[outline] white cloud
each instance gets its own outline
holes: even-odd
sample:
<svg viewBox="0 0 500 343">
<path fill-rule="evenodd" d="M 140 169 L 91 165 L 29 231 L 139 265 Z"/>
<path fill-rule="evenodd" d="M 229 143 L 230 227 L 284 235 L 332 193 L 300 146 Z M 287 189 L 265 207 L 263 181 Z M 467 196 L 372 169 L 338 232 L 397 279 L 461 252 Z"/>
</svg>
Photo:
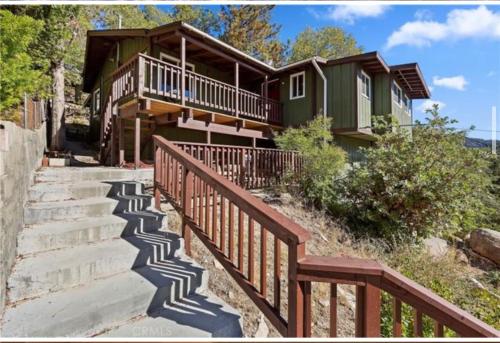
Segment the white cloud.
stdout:
<svg viewBox="0 0 500 343">
<path fill-rule="evenodd" d="M 432 92 L 434 91 L 434 87 L 430 86 L 428 86 L 429 91 Z"/>
<path fill-rule="evenodd" d="M 428 99 L 426 99 L 419 105 L 417 109 L 423 113 L 425 113 L 427 109 L 432 109 L 433 105 L 436 104 L 439 106 L 439 109 L 442 109 L 447 106 L 446 105 L 445 103 L 440 101 Z"/>
<path fill-rule="evenodd" d="M 487 73 L 487 77 L 492 77 L 496 75 L 496 71 L 492 70 Z"/>
<path fill-rule="evenodd" d="M 445 22 L 439 22 L 430 20 L 423 17 L 414 21 L 405 23 L 396 31 L 391 34 L 388 39 L 385 47 L 388 49 L 400 45 L 407 45 L 421 47 L 429 46 L 435 42 L 449 39 L 453 40 L 474 37 L 479 37 L 496 39 L 500 39 L 500 12 L 496 12 L 490 11 L 486 6 L 482 5 L 474 9 L 456 9 L 449 12 Z"/>
<path fill-rule="evenodd" d="M 328 7 L 323 11 L 319 11 L 312 9 L 308 9 L 309 13 L 310 13 L 317 19 L 325 19 L 332 20 L 341 21 L 345 22 L 349 24 L 353 24 L 357 19 L 361 18 L 372 17 L 372 18 L 377 17 L 383 14 L 390 6 L 379 4 L 368 4 L 364 5 L 360 4 L 355 4 L 353 5 L 340 5 L 336 6 Z"/>
<path fill-rule="evenodd" d="M 426 9 L 420 9 L 415 12 L 414 17 L 418 20 L 431 20 L 433 16 L 432 12 L 430 10 Z"/>
<path fill-rule="evenodd" d="M 444 77 L 434 76 L 433 79 L 433 85 L 436 86 L 442 87 L 459 90 L 461 91 L 465 90 L 465 87 L 468 83 L 464 77 L 465 76 L 459 75 L 458 76 L 448 77 Z"/>
</svg>

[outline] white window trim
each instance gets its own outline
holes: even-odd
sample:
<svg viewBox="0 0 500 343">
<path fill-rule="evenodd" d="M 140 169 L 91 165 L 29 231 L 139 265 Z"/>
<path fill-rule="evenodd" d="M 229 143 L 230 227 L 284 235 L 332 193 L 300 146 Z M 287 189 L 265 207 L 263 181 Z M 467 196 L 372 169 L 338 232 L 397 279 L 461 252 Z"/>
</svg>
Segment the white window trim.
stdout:
<svg viewBox="0 0 500 343">
<path fill-rule="evenodd" d="M 302 72 L 295 73 L 290 75 L 289 84 L 290 82 L 290 92 L 289 96 L 290 100 L 304 98 L 306 93 L 306 88 L 305 71 L 300 71 Z M 300 77 L 298 76 L 303 75 L 303 94 L 299 96 L 293 97 L 293 78 L 296 77 Z"/>
<path fill-rule="evenodd" d="M 398 88 L 401 95 L 399 103 L 397 100 L 397 93 L 396 95 L 393 88 L 393 91 L 392 91 L 394 95 L 393 100 L 400 108 L 402 108 L 403 102 L 403 95 L 404 97 L 401 87 L 394 81 L 393 80 L 393 84 Z"/>
<path fill-rule="evenodd" d="M 367 88 L 369 95 L 363 93 L 363 80 L 361 76 L 361 94 L 367 98 L 367 99 L 371 100 L 372 91 L 371 90 L 371 78 L 366 72 L 362 70 L 360 74 L 369 80 L 369 84 Z"/>
<path fill-rule="evenodd" d="M 160 52 L 160 60 L 162 60 L 164 58 L 176 65 L 180 67 L 181 63 L 181 61 L 180 59 L 163 52 Z M 194 71 L 195 73 L 195 65 L 191 63 L 187 62 L 186 61 L 186 66 L 190 67 L 193 73 Z"/>
<path fill-rule="evenodd" d="M 98 88 L 93 92 L 92 101 L 93 109 L 94 113 L 95 113 L 99 112 L 101 108 L 100 109 L 101 104 L 100 97 L 100 88 Z M 99 95 L 99 102 L 96 102 L 96 99 L 98 93 Z M 96 105 L 97 103 L 97 107 Z"/>
</svg>

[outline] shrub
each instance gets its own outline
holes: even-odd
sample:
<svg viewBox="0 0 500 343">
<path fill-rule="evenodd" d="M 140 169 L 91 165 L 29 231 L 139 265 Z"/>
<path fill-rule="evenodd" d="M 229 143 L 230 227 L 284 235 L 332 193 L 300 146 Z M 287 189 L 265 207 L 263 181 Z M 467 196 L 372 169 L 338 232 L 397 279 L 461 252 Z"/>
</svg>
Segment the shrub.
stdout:
<svg viewBox="0 0 500 343">
<path fill-rule="evenodd" d="M 430 116 L 425 124 L 417 122 L 412 137 L 403 130 L 385 130 L 384 134 L 376 135 L 377 140 L 374 147 L 364 148 L 365 159 L 351 169 L 338 185 L 337 190 L 339 194 L 332 208 L 340 209 L 350 222 L 352 227 L 370 231 L 376 235 L 388 238 L 399 237 L 424 237 L 430 234 L 442 235 L 463 229 L 467 230 L 476 227 L 485 209 L 481 200 L 490 182 L 486 173 L 487 163 L 479 150 L 469 149 L 464 146 L 465 132 L 452 130 L 448 125 L 456 122 L 439 115 L 439 109 L 436 104 L 433 109 L 427 112 Z"/>
<path fill-rule="evenodd" d="M 304 161 L 303 168 L 303 172 L 300 176 L 294 175 L 290 175 L 299 185 L 302 194 L 307 201 L 321 208 L 330 203 L 333 196 L 333 180 L 343 171 L 346 161 L 346 155 L 344 151 L 333 143 L 333 137 L 331 133 L 332 120 L 329 118 L 318 117 L 307 123 L 307 125 L 296 128 L 289 128 L 276 138 L 276 142 L 281 149 L 298 151 Z"/>
</svg>

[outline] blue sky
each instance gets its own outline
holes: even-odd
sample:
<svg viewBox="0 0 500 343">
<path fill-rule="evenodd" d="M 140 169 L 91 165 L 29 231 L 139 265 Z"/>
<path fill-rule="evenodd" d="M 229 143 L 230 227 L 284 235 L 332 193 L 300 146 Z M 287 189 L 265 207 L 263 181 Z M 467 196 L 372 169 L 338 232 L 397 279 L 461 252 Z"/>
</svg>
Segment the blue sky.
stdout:
<svg viewBox="0 0 500 343">
<path fill-rule="evenodd" d="M 339 26 L 353 35 L 366 51 L 378 50 L 389 65 L 413 62 L 418 62 L 432 94 L 432 101 L 441 104 L 442 113 L 458 120 L 457 127 L 464 128 L 474 125 L 477 130 L 470 133 L 471 137 L 491 138 L 491 106 L 497 106 L 497 118 L 500 118 L 500 5 L 476 6 L 464 5 L 391 5 L 371 4 L 365 5 L 277 5 L 273 12 L 273 21 L 282 25 L 280 37 L 283 41 L 292 40 L 308 26 L 318 28 L 329 25 Z M 425 119 L 422 108 L 430 103 L 416 100 L 414 104 L 414 119 Z M 497 131 L 500 127 L 500 120 L 497 119 Z"/>
</svg>

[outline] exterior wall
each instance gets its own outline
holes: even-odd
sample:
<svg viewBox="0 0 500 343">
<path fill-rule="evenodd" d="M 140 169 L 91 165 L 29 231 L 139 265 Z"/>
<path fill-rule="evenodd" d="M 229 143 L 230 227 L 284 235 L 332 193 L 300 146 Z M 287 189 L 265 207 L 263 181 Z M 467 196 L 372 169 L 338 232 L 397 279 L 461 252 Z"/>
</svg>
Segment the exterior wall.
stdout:
<svg viewBox="0 0 500 343">
<path fill-rule="evenodd" d="M 298 126 L 312 119 L 315 111 L 313 107 L 315 101 L 313 100 L 317 95 L 314 91 L 314 85 L 317 81 L 314 75 L 317 72 L 308 66 L 301 70 L 297 70 L 280 76 L 280 100 L 283 104 L 284 122 L 284 127 L 293 126 Z M 290 75 L 301 71 L 305 71 L 305 97 L 291 100 L 290 97 Z"/>
<path fill-rule="evenodd" d="M 371 89 L 370 90 L 371 98 L 369 98 L 362 93 L 362 84 L 361 75 L 363 69 L 359 68 L 357 74 L 357 108 L 358 124 L 358 128 L 370 128 L 371 126 L 373 100 L 373 76 L 368 73 L 366 74 L 371 78 L 370 85 Z"/>
<path fill-rule="evenodd" d="M 34 171 L 41 166 L 41 162 L 46 144 L 46 128 L 45 123 L 36 131 L 21 128 L 11 122 L 0 121 L 0 262 L 0 317 L 3 311 L 6 300 L 6 282 L 16 257 L 17 236 L 24 226 L 24 206 L 27 200 L 28 190 L 34 180 Z"/>
<path fill-rule="evenodd" d="M 378 73 L 373 78 L 373 86 L 374 84 L 373 95 L 374 115 L 388 115 L 392 112 L 391 79 L 388 74 Z"/>
<path fill-rule="evenodd" d="M 392 114 L 398 121 L 399 125 L 401 125 L 403 130 L 404 130 L 411 133 L 412 129 L 410 125 L 412 124 L 412 120 L 411 113 L 406 112 L 404 106 L 404 102 L 400 107 L 397 103 L 395 99 L 395 95 L 393 91 L 392 90 L 392 82 L 391 84 Z M 401 86 L 402 91 L 402 95 L 404 98 L 405 94 L 404 90 Z"/>
<path fill-rule="evenodd" d="M 356 138 L 342 135 L 335 135 L 334 138 L 336 144 L 347 152 L 348 157 L 351 162 L 357 162 L 362 160 L 363 156 L 359 149 L 362 147 L 367 147 L 371 145 L 371 142 L 369 141 Z"/>
<path fill-rule="evenodd" d="M 328 114 L 333 117 L 333 128 L 356 128 L 357 104 L 357 77 L 357 63 L 348 63 L 346 64 L 326 66 L 325 71 L 325 75 L 328 81 L 328 94 L 327 98 L 328 104 Z"/>
</svg>

